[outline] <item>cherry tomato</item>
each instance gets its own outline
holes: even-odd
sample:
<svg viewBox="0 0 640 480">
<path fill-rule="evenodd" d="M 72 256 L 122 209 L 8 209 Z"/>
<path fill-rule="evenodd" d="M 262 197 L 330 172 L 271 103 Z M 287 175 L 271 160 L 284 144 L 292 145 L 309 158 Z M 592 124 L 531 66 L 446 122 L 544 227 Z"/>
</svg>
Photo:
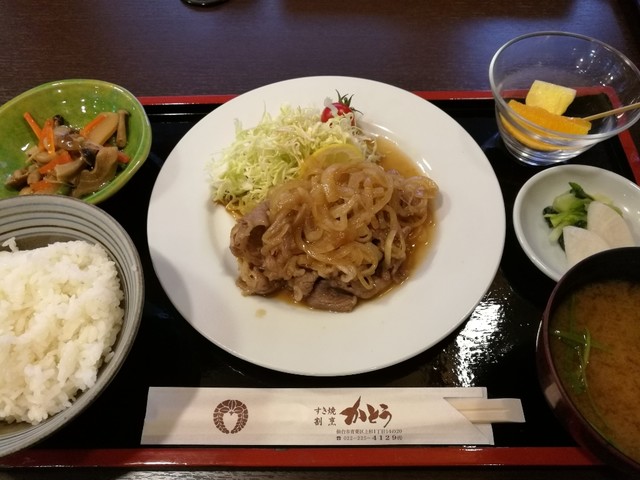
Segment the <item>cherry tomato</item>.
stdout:
<svg viewBox="0 0 640 480">
<path fill-rule="evenodd" d="M 355 108 L 351 107 L 351 102 L 353 95 L 349 96 L 345 95 L 340 95 L 340 93 L 336 92 L 338 95 L 338 99 L 336 102 L 332 102 L 333 109 L 328 106 L 324 108 L 321 114 L 321 121 L 326 122 L 330 119 L 335 117 L 357 112 Z M 355 116 L 352 121 L 352 124 L 355 124 Z"/>
</svg>

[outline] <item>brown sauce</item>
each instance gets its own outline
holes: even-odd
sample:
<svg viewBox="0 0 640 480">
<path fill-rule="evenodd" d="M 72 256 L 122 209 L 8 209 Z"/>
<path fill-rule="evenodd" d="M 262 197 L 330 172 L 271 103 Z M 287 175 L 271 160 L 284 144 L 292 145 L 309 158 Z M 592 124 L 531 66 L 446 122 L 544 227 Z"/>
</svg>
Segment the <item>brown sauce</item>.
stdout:
<svg viewBox="0 0 640 480">
<path fill-rule="evenodd" d="M 590 348 L 587 366 L 583 371 L 580 367 L 580 358 L 585 351 L 553 335 L 550 340 L 552 356 L 563 384 L 582 415 L 614 445 L 628 456 L 640 462 L 640 350 L 640 284 L 621 280 L 610 280 L 588 285 L 582 288 L 561 304 L 556 311 L 550 324 L 550 331 L 590 333 Z"/>
<path fill-rule="evenodd" d="M 383 156 L 380 165 L 387 171 L 393 169 L 397 170 L 404 177 L 423 175 L 423 174 L 414 161 L 407 155 L 394 143 L 389 140 L 382 138 L 377 138 L 377 145 L 378 150 Z M 428 252 L 435 235 L 436 225 L 434 202 L 431 202 L 429 206 L 429 221 L 424 227 L 411 246 L 405 263 L 408 274 L 411 275 L 426 256 Z"/>
</svg>

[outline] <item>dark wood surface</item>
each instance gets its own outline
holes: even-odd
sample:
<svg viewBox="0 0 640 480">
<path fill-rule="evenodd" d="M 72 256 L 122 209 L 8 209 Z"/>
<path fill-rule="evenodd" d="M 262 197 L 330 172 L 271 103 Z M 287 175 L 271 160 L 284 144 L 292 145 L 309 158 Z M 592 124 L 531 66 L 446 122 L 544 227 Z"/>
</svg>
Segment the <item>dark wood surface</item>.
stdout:
<svg viewBox="0 0 640 480">
<path fill-rule="evenodd" d="M 487 69 L 493 53 L 506 41 L 520 34 L 541 30 L 564 30 L 593 36 L 623 51 L 635 63 L 640 65 L 640 13 L 636 0 L 493 0 L 488 2 L 465 0 L 368 1 L 364 0 L 232 0 L 212 8 L 190 7 L 178 0 L 18 0 L 2 0 L 0 10 L 0 104 L 41 83 L 66 78 L 96 78 L 116 82 L 139 96 L 238 94 L 275 81 L 302 76 L 331 74 L 370 78 L 415 91 L 483 91 L 489 88 Z M 181 467 L 162 473 L 150 466 L 143 471 L 80 469 L 76 470 L 40 469 L 0 469 L 0 479 L 159 478 L 218 478 L 222 479 L 287 478 L 324 479 L 328 478 L 373 479 L 549 478 L 576 477 L 591 479 L 611 478 L 613 473 L 605 468 L 565 469 L 515 469 L 511 467 L 354 470 L 332 470 L 314 469 L 277 471 L 231 470 L 222 469 L 193 471 Z M 640 137 L 637 126 L 632 133 L 638 145 Z"/>
<path fill-rule="evenodd" d="M 386 82 L 410 90 L 472 90 L 489 88 L 487 72 L 492 54 L 511 37 L 537 30 L 564 30 L 593 36 L 625 52 L 636 63 L 640 63 L 640 19 L 634 0 L 493 0 L 485 3 L 466 0 L 364 1 L 233 0 L 213 8 L 190 7 L 178 0 L 93 1 L 25 0 L 0 2 L 0 103 L 8 100 L 20 92 L 47 81 L 77 77 L 93 77 L 118 83 L 140 96 L 239 93 L 279 80 L 302 76 L 327 74 L 358 76 Z"/>
</svg>

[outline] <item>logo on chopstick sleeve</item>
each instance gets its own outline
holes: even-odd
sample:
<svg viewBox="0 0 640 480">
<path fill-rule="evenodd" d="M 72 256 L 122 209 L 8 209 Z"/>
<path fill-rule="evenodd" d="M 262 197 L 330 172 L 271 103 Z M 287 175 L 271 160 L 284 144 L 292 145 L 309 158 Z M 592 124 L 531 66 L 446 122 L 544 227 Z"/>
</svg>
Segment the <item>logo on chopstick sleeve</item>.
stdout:
<svg viewBox="0 0 640 480">
<path fill-rule="evenodd" d="M 233 400 L 229 399 L 223 401 L 217 405 L 213 413 L 213 422 L 217 429 L 223 433 L 228 434 L 234 434 L 239 432 L 246 426 L 249 416 L 249 412 L 247 406 L 239 400 Z M 235 424 L 233 424 L 233 420 L 235 420 Z"/>
</svg>

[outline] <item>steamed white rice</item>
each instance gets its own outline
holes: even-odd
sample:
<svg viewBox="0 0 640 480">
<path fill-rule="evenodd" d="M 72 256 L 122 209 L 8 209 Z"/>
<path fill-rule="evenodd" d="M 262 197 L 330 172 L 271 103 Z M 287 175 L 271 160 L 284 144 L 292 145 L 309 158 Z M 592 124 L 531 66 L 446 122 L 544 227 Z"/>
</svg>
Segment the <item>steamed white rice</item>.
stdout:
<svg viewBox="0 0 640 480">
<path fill-rule="evenodd" d="M 71 405 L 78 393 L 91 387 L 96 381 L 98 368 L 113 356 L 112 348 L 123 321 L 124 312 L 121 306 L 123 296 L 115 265 L 102 246 L 81 241 L 55 243 L 35 250 L 16 251 L 14 242 L 5 242 L 13 251 L 0 251 L 0 419 L 9 422 L 22 421 L 36 424 Z"/>
</svg>

